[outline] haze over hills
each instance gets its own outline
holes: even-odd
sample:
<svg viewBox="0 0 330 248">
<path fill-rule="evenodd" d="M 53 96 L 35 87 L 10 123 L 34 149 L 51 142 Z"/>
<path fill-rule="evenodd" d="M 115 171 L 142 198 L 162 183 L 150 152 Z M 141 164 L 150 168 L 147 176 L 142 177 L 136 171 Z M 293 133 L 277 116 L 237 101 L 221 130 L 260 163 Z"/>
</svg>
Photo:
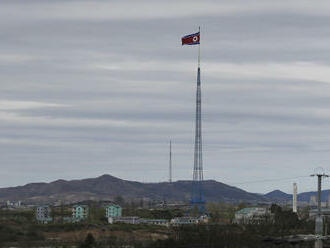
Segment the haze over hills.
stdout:
<svg viewBox="0 0 330 248">
<path fill-rule="evenodd" d="M 19 200 L 30 203 L 52 203 L 60 200 L 69 203 L 87 200 L 113 200 L 117 195 L 127 199 L 137 199 L 146 198 L 152 200 L 161 200 L 181 202 L 189 202 L 191 193 L 191 181 L 179 181 L 171 183 L 166 182 L 156 183 L 143 183 L 132 181 L 124 180 L 108 175 L 104 175 L 99 177 L 80 180 L 59 180 L 49 183 L 31 183 L 23 186 L 4 188 L 0 188 L 0 201 L 10 200 L 15 201 Z M 241 189 L 234 187 L 212 180 L 206 180 L 203 185 L 206 201 L 211 201 L 215 202 L 224 201 L 228 202 L 249 201 L 263 201 L 267 200 L 264 196 L 247 192 Z"/>
</svg>

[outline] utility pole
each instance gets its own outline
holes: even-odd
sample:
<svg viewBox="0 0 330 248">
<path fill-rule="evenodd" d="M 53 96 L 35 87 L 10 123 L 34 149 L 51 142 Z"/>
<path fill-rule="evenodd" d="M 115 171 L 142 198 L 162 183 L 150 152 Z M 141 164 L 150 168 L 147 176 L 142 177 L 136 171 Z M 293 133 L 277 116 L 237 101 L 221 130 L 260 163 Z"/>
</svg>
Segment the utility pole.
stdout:
<svg viewBox="0 0 330 248">
<path fill-rule="evenodd" d="M 287 242 L 290 244 L 294 244 L 298 247 L 300 242 L 311 241 L 315 241 L 315 248 L 323 248 L 323 240 L 330 240 L 330 235 L 327 235 L 327 225 L 325 228 L 325 233 L 323 230 L 323 218 L 321 208 L 321 193 L 322 179 L 330 176 L 325 174 L 323 168 L 318 168 L 315 173 L 311 175 L 312 177 L 316 176 L 318 180 L 318 204 L 317 215 L 315 219 L 315 235 L 298 234 L 294 235 L 290 235 L 285 237 L 275 238 L 268 238 L 263 241 L 269 242 L 273 242 L 274 244 L 278 244 L 282 242 Z M 296 204 L 294 203 L 297 199 L 296 194 L 297 196 L 297 185 L 295 182 L 293 185 L 293 213 L 296 209 Z"/>
<path fill-rule="evenodd" d="M 317 215 L 315 221 L 315 235 L 320 235 L 321 237 L 324 233 L 323 232 L 323 218 L 321 210 L 321 194 L 322 178 L 325 177 L 329 177 L 329 175 L 327 175 L 323 172 L 318 172 L 316 173 L 311 175 L 312 177 L 317 176 L 318 182 L 318 210 Z M 322 248 L 323 246 L 322 240 L 316 240 L 315 244 L 315 248 Z"/>
</svg>

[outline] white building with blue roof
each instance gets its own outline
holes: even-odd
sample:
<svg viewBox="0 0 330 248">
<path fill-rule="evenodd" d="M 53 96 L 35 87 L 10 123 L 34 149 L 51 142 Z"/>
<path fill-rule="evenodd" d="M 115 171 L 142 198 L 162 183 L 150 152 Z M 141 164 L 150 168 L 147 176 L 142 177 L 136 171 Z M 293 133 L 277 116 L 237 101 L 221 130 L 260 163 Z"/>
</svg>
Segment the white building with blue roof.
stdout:
<svg viewBox="0 0 330 248">
<path fill-rule="evenodd" d="M 241 224 L 255 223 L 259 223 L 267 218 L 267 216 L 270 216 L 270 214 L 267 208 L 255 207 L 252 207 L 248 208 L 244 208 L 236 212 L 235 215 L 234 223 Z"/>
</svg>

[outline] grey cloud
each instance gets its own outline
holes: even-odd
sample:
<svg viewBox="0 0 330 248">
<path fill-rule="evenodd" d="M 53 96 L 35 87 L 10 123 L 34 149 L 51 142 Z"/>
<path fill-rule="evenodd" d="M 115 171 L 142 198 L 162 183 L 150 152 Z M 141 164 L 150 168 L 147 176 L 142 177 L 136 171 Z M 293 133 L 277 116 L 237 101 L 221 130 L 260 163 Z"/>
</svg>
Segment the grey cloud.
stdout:
<svg viewBox="0 0 330 248">
<path fill-rule="evenodd" d="M 8 109 L 0 107 L 0 138 L 1 164 L 5 169 L 0 173 L 1 186 L 12 186 L 29 182 L 90 177 L 108 173 L 127 179 L 143 181 L 167 180 L 168 140 L 174 140 L 174 157 L 175 179 L 191 179 L 193 152 L 194 106 L 197 50 L 193 47 L 181 47 L 180 36 L 195 31 L 198 24 L 202 26 L 202 60 L 204 153 L 205 177 L 223 181 L 257 193 L 278 188 L 290 192 L 292 181 L 261 183 L 243 183 L 267 178 L 293 177 L 310 174 L 313 168 L 329 162 L 330 136 L 330 112 L 328 108 L 330 101 L 330 77 L 327 73 L 330 35 L 328 31 L 329 15 L 324 10 L 327 5 L 311 7 L 307 1 L 292 1 L 289 5 L 271 1 L 239 1 L 235 4 L 230 1 L 198 3 L 179 5 L 154 1 L 144 1 L 155 9 L 154 14 L 130 0 L 116 6 L 120 11 L 128 4 L 136 7 L 130 16 L 111 16 L 106 7 L 98 15 L 97 8 L 90 11 L 90 1 L 28 1 L 12 1 L 5 0 L 0 11 L 0 35 L 2 42 L 0 50 L 0 99 L 11 102 L 28 101 L 43 103 L 43 107 Z M 300 179 L 300 190 L 311 188 L 313 182 Z M 110 6 L 107 1 L 93 2 L 93 6 Z M 178 9 L 172 13 L 168 12 L 174 5 Z M 195 11 L 202 5 L 200 13 Z M 51 104 L 65 105 L 55 107 Z"/>
</svg>

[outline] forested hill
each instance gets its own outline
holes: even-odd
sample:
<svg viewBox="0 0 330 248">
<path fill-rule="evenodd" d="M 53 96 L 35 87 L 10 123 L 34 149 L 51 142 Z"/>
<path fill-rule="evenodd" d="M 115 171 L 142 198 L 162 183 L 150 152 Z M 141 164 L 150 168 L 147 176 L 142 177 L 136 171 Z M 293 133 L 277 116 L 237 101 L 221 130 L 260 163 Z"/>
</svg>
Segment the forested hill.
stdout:
<svg viewBox="0 0 330 248">
<path fill-rule="evenodd" d="M 79 180 L 59 180 L 49 183 L 31 183 L 23 186 L 4 188 L 0 188 L 0 201 L 13 200 L 19 200 L 34 203 L 52 203 L 60 200 L 66 202 L 75 202 L 87 200 L 111 200 L 119 195 L 125 199 L 137 199 L 142 198 L 154 200 L 161 200 L 181 202 L 188 202 L 191 196 L 192 181 L 179 181 L 171 183 L 166 182 L 156 183 L 142 183 L 134 181 L 123 180 L 109 175 L 103 175 L 99 177 Z M 261 195 L 247 192 L 241 189 L 234 187 L 212 180 L 208 180 L 203 183 L 203 189 L 205 193 L 205 197 L 206 201 L 211 201 L 216 202 L 223 201 L 227 202 L 250 201 L 266 201 L 265 197 Z"/>
</svg>

